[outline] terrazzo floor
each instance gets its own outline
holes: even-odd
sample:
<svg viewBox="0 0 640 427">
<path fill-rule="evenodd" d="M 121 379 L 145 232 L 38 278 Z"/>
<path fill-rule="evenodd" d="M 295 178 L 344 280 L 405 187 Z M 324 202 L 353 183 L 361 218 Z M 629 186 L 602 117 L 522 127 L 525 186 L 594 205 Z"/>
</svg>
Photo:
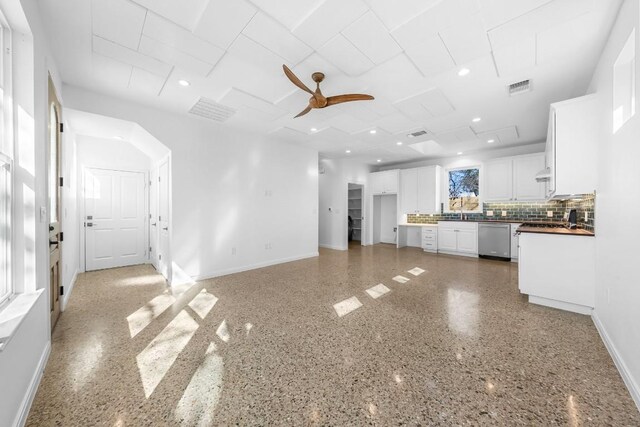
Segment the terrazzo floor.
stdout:
<svg viewBox="0 0 640 427">
<path fill-rule="evenodd" d="M 51 356 L 28 418 L 28 426 L 299 425 L 586 425 L 639 426 L 640 416 L 589 317 L 529 304 L 517 290 L 517 265 L 512 263 L 428 254 L 416 249 L 378 245 L 341 252 L 321 249 L 319 257 L 204 281 L 171 293 L 151 266 L 139 266 L 81 274 L 53 335 Z M 333 305 L 356 296 L 362 305 L 339 318 Z M 390 291 L 372 293 L 365 292 L 382 283 Z M 410 280 L 402 284 L 391 279 L 398 275 Z M 416 276 L 408 271 L 415 268 L 426 270 Z"/>
</svg>

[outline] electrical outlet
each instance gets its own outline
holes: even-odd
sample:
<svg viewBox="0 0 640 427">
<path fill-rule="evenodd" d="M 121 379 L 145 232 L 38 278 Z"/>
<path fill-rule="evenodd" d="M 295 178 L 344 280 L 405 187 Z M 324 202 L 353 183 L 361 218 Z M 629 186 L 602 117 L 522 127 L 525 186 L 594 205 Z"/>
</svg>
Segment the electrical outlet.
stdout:
<svg viewBox="0 0 640 427">
<path fill-rule="evenodd" d="M 507 215 L 507 211 L 502 210 L 504 211 L 501 212 L 501 216 L 504 217 L 508 216 Z"/>
<path fill-rule="evenodd" d="M 548 218 L 552 218 L 553 216 L 553 211 L 546 211 L 546 214 Z"/>
<path fill-rule="evenodd" d="M 493 217 L 494 215 L 494 211 L 490 210 L 489 209 L 486 213 L 487 216 L 489 217 Z"/>
<path fill-rule="evenodd" d="M 584 214 L 584 221 L 587 222 L 589 221 L 589 214 L 590 213 L 586 212 Z"/>
</svg>

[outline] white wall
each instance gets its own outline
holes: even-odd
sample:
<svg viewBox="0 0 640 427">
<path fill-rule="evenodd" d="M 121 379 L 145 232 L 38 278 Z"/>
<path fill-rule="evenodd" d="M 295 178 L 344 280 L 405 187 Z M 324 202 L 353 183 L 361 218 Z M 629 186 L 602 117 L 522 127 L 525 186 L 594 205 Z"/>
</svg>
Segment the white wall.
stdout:
<svg viewBox="0 0 640 427">
<path fill-rule="evenodd" d="M 348 246 L 348 223 L 347 219 L 348 213 L 347 204 L 348 190 L 348 183 L 364 184 L 363 197 L 363 216 L 367 222 L 371 208 L 369 198 L 368 177 L 372 168 L 368 165 L 348 159 L 335 160 L 323 159 L 320 162 L 320 167 L 324 172 L 319 175 L 319 217 L 318 238 L 320 247 L 341 250 L 346 250 Z M 369 227 L 366 222 L 361 233 L 363 244 L 368 244 L 367 236 Z"/>
<path fill-rule="evenodd" d="M 596 264 L 596 303 L 594 319 L 640 409 L 640 288 L 638 281 L 637 267 L 634 262 L 639 254 L 640 229 L 635 226 L 637 214 L 640 210 L 640 169 L 637 164 L 640 157 L 640 113 L 636 113 L 616 134 L 612 134 L 613 64 L 631 32 L 636 28 L 636 75 L 635 100 L 640 99 L 640 67 L 638 63 L 640 56 L 639 6 L 637 0 L 625 0 L 622 6 L 590 86 L 590 92 L 596 92 L 600 110 L 598 119 L 602 124 L 598 154 L 598 168 L 599 180 L 597 189 L 596 208 L 597 229 L 596 246 L 597 259 Z"/>
<path fill-rule="evenodd" d="M 14 170 L 13 260 L 15 285 L 18 291 L 31 292 L 44 288 L 43 293 L 24 319 L 12 338 L 0 354 L 0 426 L 12 426 L 24 422 L 50 349 L 50 334 L 48 272 L 48 218 L 40 222 L 40 209 L 48 206 L 47 195 L 46 154 L 48 138 L 47 78 L 50 72 L 57 89 L 61 88 L 60 80 L 54 63 L 50 55 L 36 0 L 13 1 L 0 0 L 0 5 L 14 32 L 13 38 L 14 120 L 16 144 Z"/>
<path fill-rule="evenodd" d="M 213 122 L 174 114 L 87 91 L 76 87 L 65 86 L 65 100 L 68 107 L 78 110 L 134 122 L 138 124 L 171 150 L 172 178 L 172 220 L 171 243 L 172 261 L 189 276 L 199 279 L 317 255 L 318 237 L 318 198 L 317 151 L 308 148 L 280 141 L 270 137 L 246 132 Z"/>
</svg>

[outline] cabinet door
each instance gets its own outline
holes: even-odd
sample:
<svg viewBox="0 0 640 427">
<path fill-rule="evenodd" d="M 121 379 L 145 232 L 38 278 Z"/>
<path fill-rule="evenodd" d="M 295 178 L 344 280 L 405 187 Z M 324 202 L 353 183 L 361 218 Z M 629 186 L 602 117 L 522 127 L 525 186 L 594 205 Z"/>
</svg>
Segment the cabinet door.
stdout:
<svg viewBox="0 0 640 427">
<path fill-rule="evenodd" d="M 511 224 L 511 258 L 514 259 L 518 259 L 519 250 L 518 247 L 519 237 L 516 233 L 517 228 L 522 224 Z"/>
<path fill-rule="evenodd" d="M 417 168 L 417 210 L 423 214 L 433 214 L 438 212 L 438 206 L 439 201 L 437 196 L 438 190 L 438 181 L 436 175 L 437 171 L 435 166 L 429 166 L 431 167 Z"/>
<path fill-rule="evenodd" d="M 372 173 L 370 174 L 370 178 L 371 190 L 372 194 L 382 194 L 384 190 L 383 177 L 384 172 L 375 172 L 377 173 Z"/>
<path fill-rule="evenodd" d="M 439 229 L 438 232 L 438 250 L 453 252 L 457 251 L 457 236 L 458 232 L 453 229 Z"/>
<path fill-rule="evenodd" d="M 484 168 L 484 191 L 485 189 L 484 201 L 508 201 L 513 199 L 513 190 L 512 159 L 509 158 L 495 160 L 485 163 Z"/>
<path fill-rule="evenodd" d="M 418 177 L 418 169 L 406 169 L 400 171 L 400 193 L 399 193 L 401 209 L 401 214 L 413 214 L 417 212 L 417 207 Z"/>
<path fill-rule="evenodd" d="M 478 252 L 478 237 L 477 230 L 470 230 L 460 229 L 457 233 L 457 251 L 462 253 L 477 254 Z"/>
<path fill-rule="evenodd" d="M 545 168 L 545 157 L 544 153 L 515 157 L 513 161 L 514 193 L 514 200 L 524 201 L 529 200 L 543 200 L 545 197 L 545 185 L 536 181 L 535 177 L 538 172 Z"/>
<path fill-rule="evenodd" d="M 554 195 L 556 191 L 556 119 L 556 115 L 552 108 L 550 113 L 548 133 L 545 150 L 545 167 L 549 169 L 550 177 L 545 186 L 547 198 Z"/>
<path fill-rule="evenodd" d="M 398 182 L 399 170 L 393 170 L 384 172 L 383 184 L 385 193 L 398 193 Z"/>
</svg>

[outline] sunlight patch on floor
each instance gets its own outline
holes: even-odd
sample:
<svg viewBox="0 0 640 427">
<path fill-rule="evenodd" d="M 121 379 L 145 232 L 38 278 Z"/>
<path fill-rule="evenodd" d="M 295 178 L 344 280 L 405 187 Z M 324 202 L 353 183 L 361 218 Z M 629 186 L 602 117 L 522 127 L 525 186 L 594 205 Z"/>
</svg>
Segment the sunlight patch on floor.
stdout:
<svg viewBox="0 0 640 427">
<path fill-rule="evenodd" d="M 101 338 L 97 334 L 88 337 L 86 341 L 83 342 L 79 350 L 75 353 L 72 361 L 70 365 L 73 381 L 73 390 L 76 392 L 80 391 L 91 378 L 92 374 L 97 367 L 103 356 L 103 346 Z"/>
<path fill-rule="evenodd" d="M 447 296 L 447 310 L 449 327 L 456 332 L 471 336 L 476 335 L 479 321 L 479 314 L 478 305 L 480 297 L 474 293 L 452 289 L 448 289 Z"/>
<path fill-rule="evenodd" d="M 198 293 L 188 305 L 201 319 L 205 318 L 217 302 L 218 298 L 211 294 L 206 291 L 204 288 L 200 293 Z"/>
<path fill-rule="evenodd" d="M 226 318 L 219 326 L 216 332 L 217 336 L 224 342 L 227 343 L 230 339 L 231 338 L 230 333 L 229 334 Z"/>
<path fill-rule="evenodd" d="M 136 358 L 146 398 L 150 396 L 174 363 L 180 353 L 188 343 L 198 328 L 198 323 L 187 313 L 183 310 L 170 322 L 160 334 L 153 339 L 145 349 L 140 352 Z"/>
<path fill-rule="evenodd" d="M 416 267 L 408 271 L 411 274 L 415 276 L 418 276 L 425 272 L 426 271 L 418 267 Z"/>
<path fill-rule="evenodd" d="M 212 342 L 207 349 L 205 359 L 193 375 L 176 408 L 175 415 L 176 421 L 183 425 L 204 427 L 211 426 L 213 422 L 213 417 L 215 408 L 219 400 L 222 388 L 223 378 L 223 370 L 224 366 L 222 357 L 216 353 L 216 346 Z"/>
<path fill-rule="evenodd" d="M 166 292 L 149 301 L 148 303 L 127 317 L 131 338 L 135 337 L 140 332 L 146 328 L 153 320 L 159 316 L 175 302 L 175 297 Z"/>
<path fill-rule="evenodd" d="M 397 276 L 395 276 L 392 280 L 396 281 L 396 282 L 404 284 L 405 283 L 411 280 L 403 276 L 399 275 Z"/>
<path fill-rule="evenodd" d="M 376 299 L 391 291 L 390 289 L 383 284 L 379 284 L 377 285 L 372 287 L 366 290 L 366 293 L 371 297 L 375 299 Z"/>
<path fill-rule="evenodd" d="M 339 317 L 342 317 L 361 307 L 362 303 L 355 296 L 335 304 L 333 307 Z"/>
</svg>

